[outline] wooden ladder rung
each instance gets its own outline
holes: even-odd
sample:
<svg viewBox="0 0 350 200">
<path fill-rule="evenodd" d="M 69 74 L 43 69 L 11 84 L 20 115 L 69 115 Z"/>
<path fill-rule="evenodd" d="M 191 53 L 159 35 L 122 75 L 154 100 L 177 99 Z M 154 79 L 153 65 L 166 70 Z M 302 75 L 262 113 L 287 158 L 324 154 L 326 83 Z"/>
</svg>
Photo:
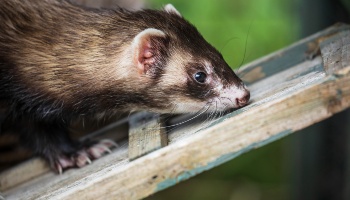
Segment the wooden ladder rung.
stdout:
<svg viewBox="0 0 350 200">
<path fill-rule="evenodd" d="M 165 132 L 165 127 L 163 123 L 159 114 L 155 114 L 146 112 L 141 112 L 131 116 L 129 122 L 129 147 L 128 154 L 130 160 L 133 160 L 163 147 L 167 145 L 167 136 Z"/>
</svg>

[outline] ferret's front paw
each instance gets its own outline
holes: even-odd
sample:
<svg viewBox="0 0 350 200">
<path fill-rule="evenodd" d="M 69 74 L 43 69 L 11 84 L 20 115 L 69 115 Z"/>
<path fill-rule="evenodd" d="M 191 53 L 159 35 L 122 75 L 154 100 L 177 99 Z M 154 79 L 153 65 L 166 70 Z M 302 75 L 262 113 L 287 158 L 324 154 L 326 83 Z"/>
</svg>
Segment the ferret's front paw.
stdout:
<svg viewBox="0 0 350 200">
<path fill-rule="evenodd" d="M 96 159 L 101 157 L 107 153 L 111 153 L 111 149 L 118 147 L 118 145 L 112 140 L 108 139 L 104 139 L 86 149 L 85 150 L 92 159 Z"/>
<path fill-rule="evenodd" d="M 113 152 L 110 150 L 119 146 L 113 141 L 108 139 L 106 139 L 98 142 L 94 144 L 84 148 L 75 153 L 70 156 L 64 155 L 59 155 L 56 161 L 54 162 L 53 167 L 60 175 L 63 171 L 69 168 L 79 167 L 80 168 L 85 166 L 89 164 L 91 164 L 92 160 L 98 159 L 99 158 L 108 153 L 109 153 Z"/>
</svg>

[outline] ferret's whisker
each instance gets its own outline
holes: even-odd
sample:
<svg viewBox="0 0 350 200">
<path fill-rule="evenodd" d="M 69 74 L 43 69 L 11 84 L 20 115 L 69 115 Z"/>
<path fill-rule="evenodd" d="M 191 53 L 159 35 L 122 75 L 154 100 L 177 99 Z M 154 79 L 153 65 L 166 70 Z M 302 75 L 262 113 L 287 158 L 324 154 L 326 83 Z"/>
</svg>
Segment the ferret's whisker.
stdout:
<svg viewBox="0 0 350 200">
<path fill-rule="evenodd" d="M 210 104 L 208 103 L 204 106 L 198 111 L 196 112 L 194 116 L 184 121 L 174 124 L 166 126 L 164 126 L 157 128 L 150 128 L 146 130 L 149 130 L 164 129 L 169 128 L 173 128 L 189 122 L 195 119 L 206 112 L 207 112 L 210 107 Z M 172 130 L 174 129 L 171 129 L 168 131 Z"/>
<path fill-rule="evenodd" d="M 222 97 L 220 98 L 229 99 L 227 100 L 231 101 L 232 105 L 234 105 L 233 101 L 229 98 L 227 97 Z"/>
<path fill-rule="evenodd" d="M 238 67 L 237 73 L 239 73 L 239 71 L 244 62 L 246 58 L 247 48 L 249 36 L 253 22 L 254 21 L 252 21 L 249 27 L 247 35 L 245 42 L 245 46 L 244 53 L 242 61 Z"/>
<path fill-rule="evenodd" d="M 199 117 L 199 116 L 204 114 L 205 113 L 209 110 L 211 105 L 209 103 L 205 105 L 201 110 L 197 112 L 197 113 L 200 112 L 200 113 L 199 114 L 195 116 L 190 119 L 183 122 L 178 123 L 173 125 L 170 126 L 172 126 L 171 129 L 167 130 L 170 132 L 173 131 L 178 128 L 181 124 L 188 123 L 193 123 L 193 121 L 194 119 Z M 201 113 L 200 111 L 202 110 L 203 110 Z M 208 106 L 207 108 L 205 107 Z"/>
<path fill-rule="evenodd" d="M 177 123 L 172 125 L 161 127 L 159 128 L 168 128 L 184 124 L 185 123 L 186 123 L 195 119 L 204 113 L 208 111 L 206 110 L 208 110 L 210 106 L 208 106 L 205 110 L 205 106 L 207 106 L 206 104 L 201 110 L 196 113 L 199 113 L 189 119 L 182 122 Z M 203 110 L 202 112 L 200 111 Z"/>
<path fill-rule="evenodd" d="M 217 101 L 215 101 L 215 107 L 214 111 L 211 111 L 206 119 L 202 122 L 200 126 L 199 125 L 200 129 L 199 130 L 203 129 L 210 125 L 211 124 L 210 122 L 215 118 L 217 107 Z"/>
</svg>

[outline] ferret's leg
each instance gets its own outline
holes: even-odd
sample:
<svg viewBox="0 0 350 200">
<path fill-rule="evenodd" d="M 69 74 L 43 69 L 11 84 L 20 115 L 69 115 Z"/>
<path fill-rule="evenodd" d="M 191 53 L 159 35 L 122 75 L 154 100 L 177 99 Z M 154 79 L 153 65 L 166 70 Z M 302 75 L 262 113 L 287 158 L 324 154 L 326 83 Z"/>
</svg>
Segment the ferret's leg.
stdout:
<svg viewBox="0 0 350 200">
<path fill-rule="evenodd" d="M 57 123 L 48 123 L 29 121 L 22 120 L 20 124 L 21 128 L 18 130 L 20 134 L 20 140 L 24 146 L 34 151 L 34 153 L 39 155 L 48 160 L 52 168 L 54 168 L 59 174 L 65 169 L 75 167 L 82 167 L 90 163 L 92 159 L 100 158 L 104 154 L 110 152 L 110 148 L 114 146 L 113 142 L 104 140 L 97 143 L 81 143 L 70 139 L 68 135 L 68 131 L 66 126 L 60 125 Z"/>
</svg>

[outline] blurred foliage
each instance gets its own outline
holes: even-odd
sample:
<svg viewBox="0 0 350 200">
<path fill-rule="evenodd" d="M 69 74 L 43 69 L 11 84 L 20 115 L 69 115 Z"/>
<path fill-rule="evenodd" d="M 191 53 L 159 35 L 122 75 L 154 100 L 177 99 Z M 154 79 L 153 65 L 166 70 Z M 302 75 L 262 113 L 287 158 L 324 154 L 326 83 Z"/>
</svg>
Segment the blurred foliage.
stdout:
<svg viewBox="0 0 350 200">
<path fill-rule="evenodd" d="M 219 50 L 232 68 L 236 68 L 240 66 L 243 60 L 246 62 L 253 60 L 283 47 L 295 41 L 299 28 L 293 10 L 294 5 L 292 0 L 234 0 L 236 1 L 228 0 L 211 1 L 203 0 L 193 0 L 189 1 L 183 0 L 172 1 L 158 0 L 150 0 L 150 7 L 159 9 L 168 3 L 173 4 L 180 13 L 188 20 L 197 27 L 197 28 L 207 40 L 210 43 Z"/>
<path fill-rule="evenodd" d="M 217 1 L 189 0 L 166 1 L 162 0 L 149 0 L 149 7 L 159 9 L 168 3 L 173 4 L 180 13 L 188 20 L 197 27 L 207 41 L 219 50 L 232 68 L 238 68 L 242 63 L 246 63 L 289 45 L 298 39 L 299 26 L 297 17 L 295 1 L 291 0 L 221 0 Z M 149 200 L 205 200 L 218 199 L 223 200 L 227 199 L 234 200 L 285 199 L 290 195 L 285 167 L 287 166 L 283 158 L 287 152 L 283 152 L 283 142 L 287 139 L 283 139 L 241 156 L 227 163 L 147 198 Z"/>
</svg>

